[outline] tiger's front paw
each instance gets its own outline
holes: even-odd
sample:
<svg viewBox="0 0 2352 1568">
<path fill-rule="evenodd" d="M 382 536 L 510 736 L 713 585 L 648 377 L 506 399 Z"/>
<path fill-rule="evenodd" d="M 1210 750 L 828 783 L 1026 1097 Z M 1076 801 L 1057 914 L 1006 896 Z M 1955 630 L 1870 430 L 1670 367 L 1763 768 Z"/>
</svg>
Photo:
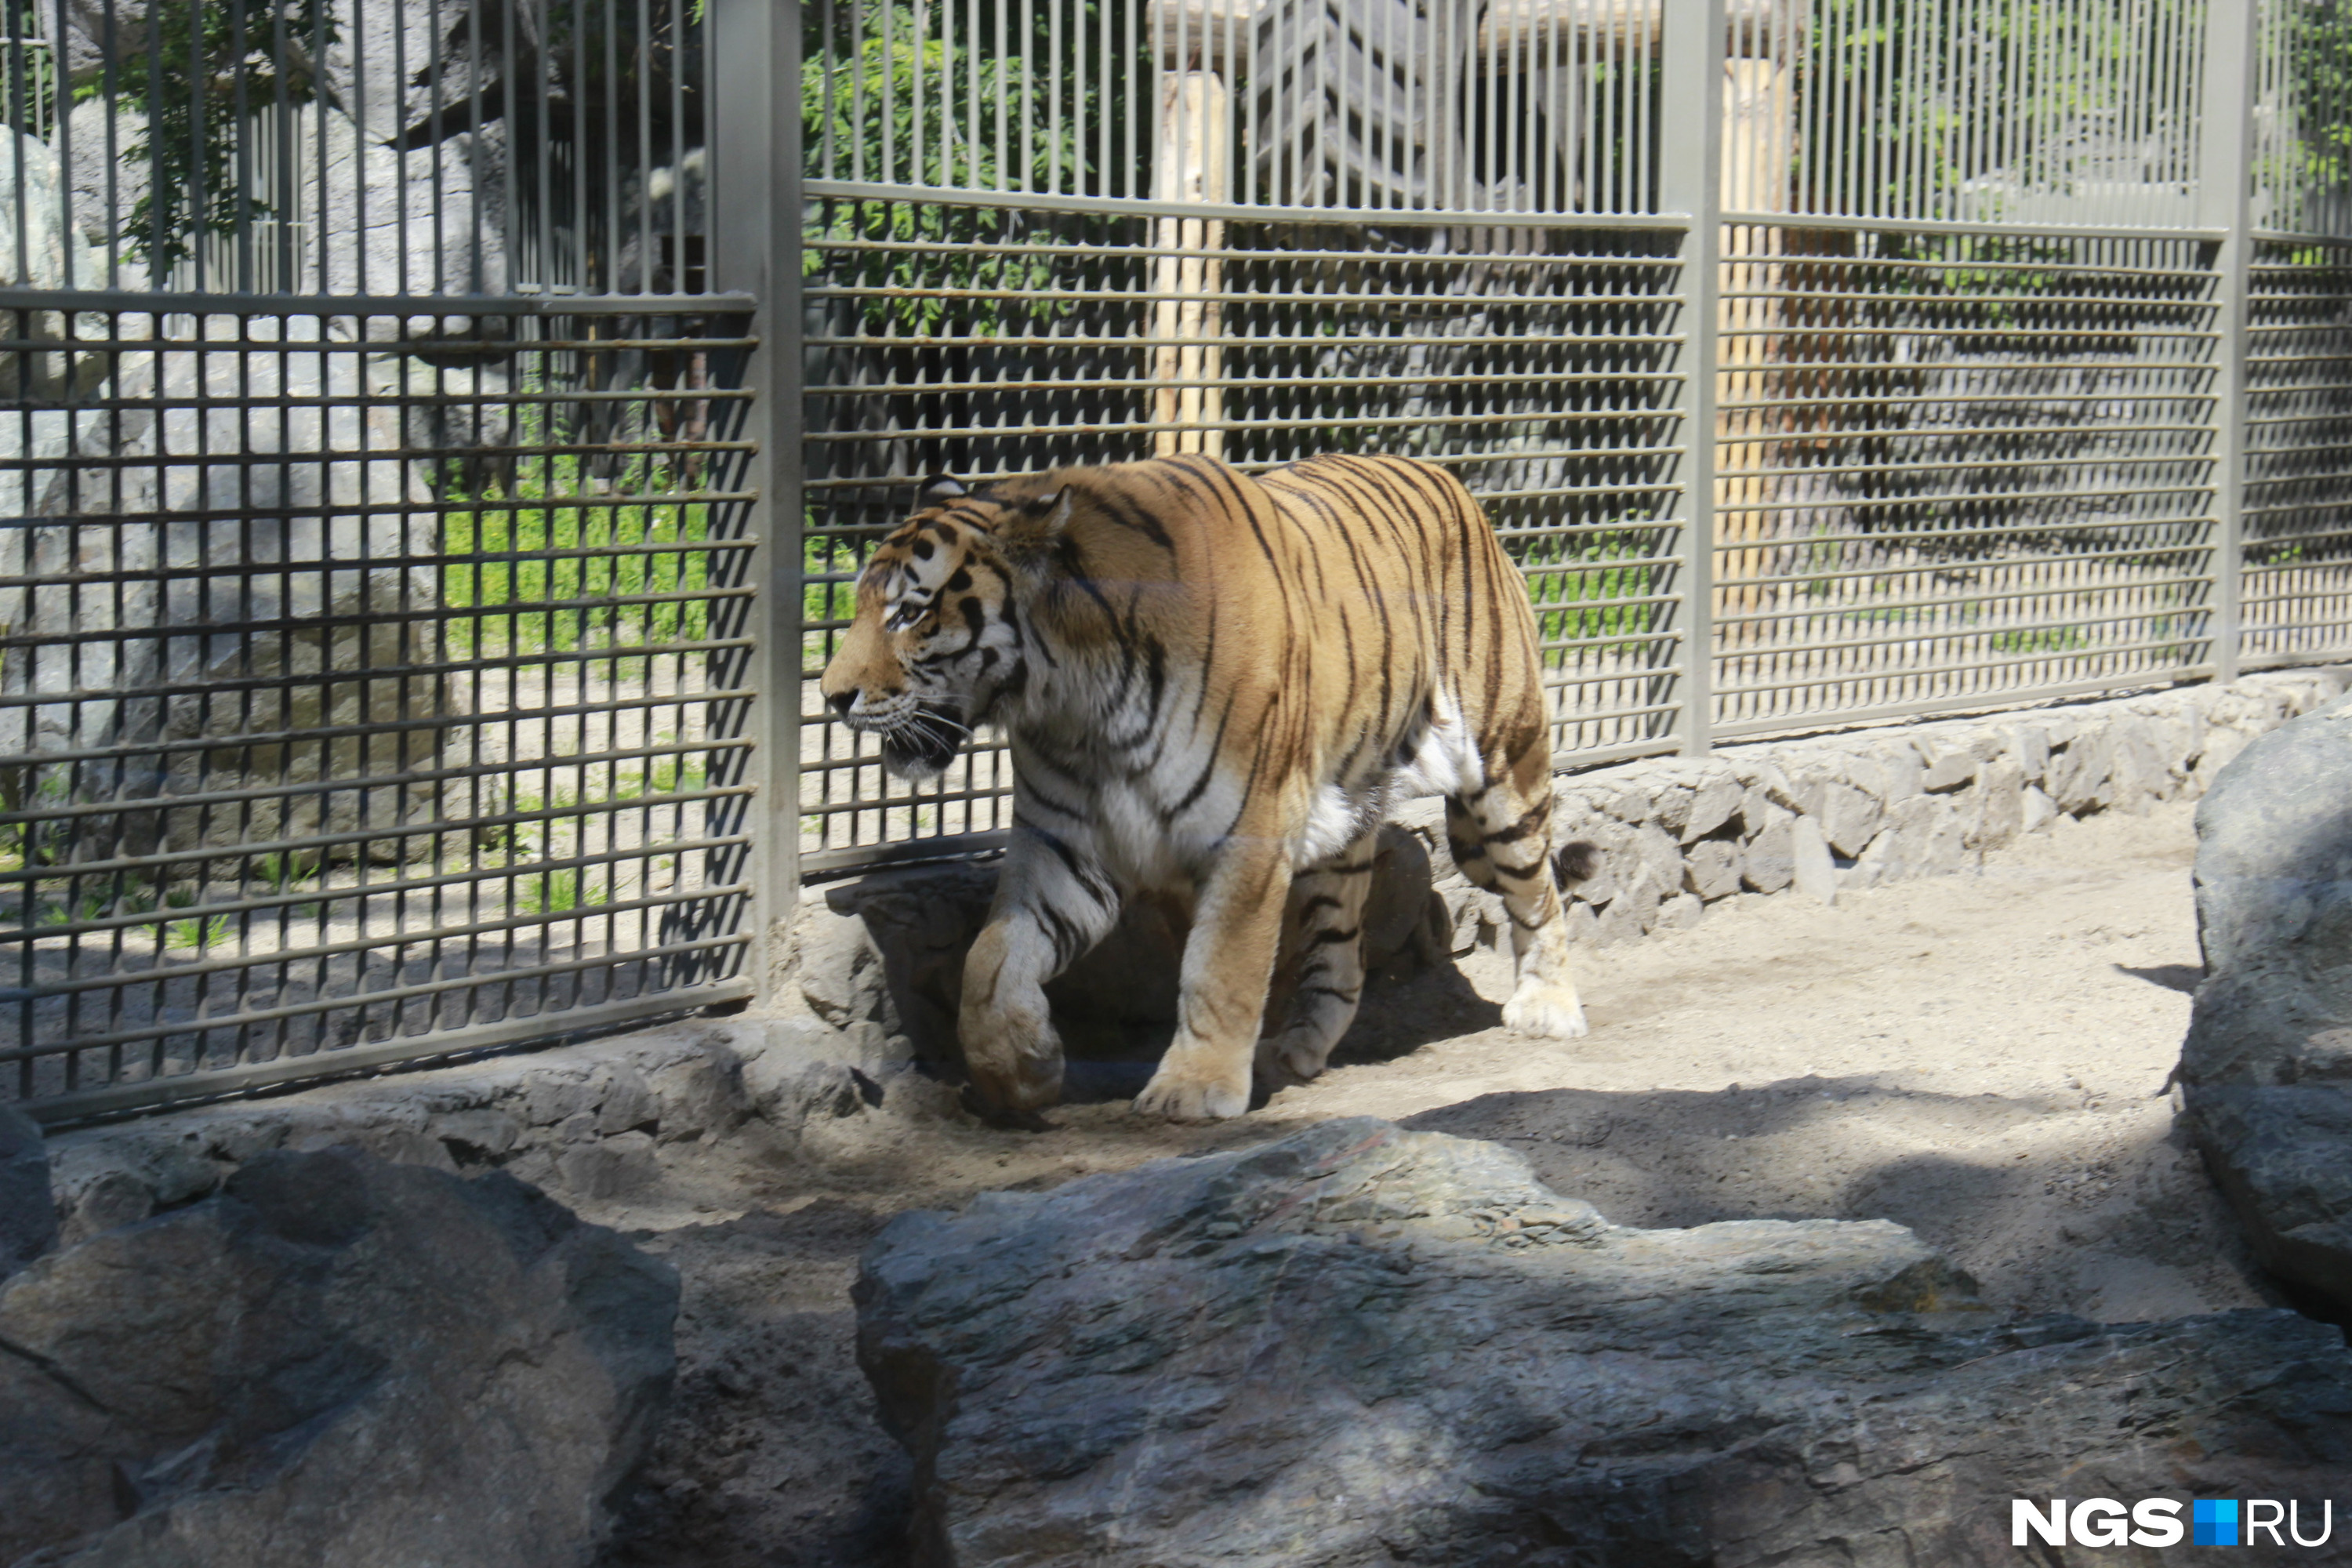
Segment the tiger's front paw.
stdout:
<svg viewBox="0 0 2352 1568">
<path fill-rule="evenodd" d="M 1248 1110 L 1250 1084 L 1245 1075 L 1237 1084 L 1215 1079 L 1198 1079 L 1185 1074 L 1172 1073 L 1164 1065 L 1132 1104 L 1135 1113 L 1181 1122 L 1217 1120 L 1241 1116 Z"/>
<path fill-rule="evenodd" d="M 1504 1025 L 1524 1034 L 1550 1038 L 1567 1039 L 1583 1037 L 1590 1031 L 1580 1001 L 1573 990 L 1532 980 L 1519 986 L 1502 1010 Z"/>
</svg>

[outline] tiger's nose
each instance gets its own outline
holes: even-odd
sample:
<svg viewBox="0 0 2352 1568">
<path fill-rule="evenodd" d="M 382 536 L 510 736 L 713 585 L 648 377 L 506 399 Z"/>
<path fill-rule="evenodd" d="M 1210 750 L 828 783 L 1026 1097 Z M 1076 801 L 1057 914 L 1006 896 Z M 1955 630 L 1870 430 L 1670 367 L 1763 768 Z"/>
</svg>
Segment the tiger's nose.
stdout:
<svg viewBox="0 0 2352 1568">
<path fill-rule="evenodd" d="M 848 717 L 858 695 L 856 690 L 853 689 L 834 695 L 829 700 L 839 717 L 845 719 Z"/>
</svg>

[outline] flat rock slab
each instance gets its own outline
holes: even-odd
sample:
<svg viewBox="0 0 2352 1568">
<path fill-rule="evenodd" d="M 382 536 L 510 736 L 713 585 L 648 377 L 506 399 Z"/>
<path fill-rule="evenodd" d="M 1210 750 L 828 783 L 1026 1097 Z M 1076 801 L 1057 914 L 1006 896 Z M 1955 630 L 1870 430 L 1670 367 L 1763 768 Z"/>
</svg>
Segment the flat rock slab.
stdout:
<svg viewBox="0 0 2352 1568">
<path fill-rule="evenodd" d="M 2179 1069 L 2189 1127 L 2263 1264 L 2352 1311 L 2352 698 L 2263 735 L 2222 770 L 2197 812 L 2196 907 L 2209 976 L 2198 991 Z"/>
<path fill-rule="evenodd" d="M 51 1253 L 0 1285 L 0 1563 L 152 1568 L 577 1568 L 592 1555 L 612 1492 L 641 1455 L 672 1374 L 677 1280 L 669 1268 L 503 1174 L 474 1181 L 341 1151 L 262 1155 L 235 1173 L 221 1194 Z"/>
<path fill-rule="evenodd" d="M 2109 1328 L 2063 1317 L 2002 1324 L 1979 1305 L 1968 1279 L 1891 1222 L 1738 1222 L 1670 1232 L 1623 1228 L 1538 1184 L 1522 1158 L 1501 1147 L 1354 1119 L 1326 1123 L 1255 1150 L 1157 1163 L 1034 1194 L 991 1194 L 962 1213 L 901 1215 L 868 1249 L 857 1288 L 860 1356 L 889 1426 L 917 1462 L 916 1561 L 931 1564 L 1448 1564 L 1667 1565 L 2012 1563 L 2011 1499 L 2335 1496 L 2352 1465 L 2352 1361 L 2338 1330 L 2278 1310 Z M 2344 1531 L 2297 1562 L 2352 1563 Z"/>
</svg>

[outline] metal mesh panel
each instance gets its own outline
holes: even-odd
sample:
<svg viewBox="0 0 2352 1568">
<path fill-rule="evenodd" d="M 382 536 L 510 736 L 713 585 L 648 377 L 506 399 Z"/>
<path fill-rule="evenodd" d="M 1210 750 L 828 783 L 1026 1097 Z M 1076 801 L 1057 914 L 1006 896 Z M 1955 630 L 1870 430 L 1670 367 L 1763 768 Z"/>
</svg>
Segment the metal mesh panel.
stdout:
<svg viewBox="0 0 2352 1568">
<path fill-rule="evenodd" d="M 0 13 L 0 934 L 14 965 L 0 1029 L 0 1095 L 68 1115 L 552 1033 L 743 994 L 753 616 L 745 297 L 705 294 L 704 8 L 658 0 L 10 0 Z"/>
<path fill-rule="evenodd" d="M 210 1081 L 354 1046 L 437 1038 L 704 985 L 741 969 L 749 595 L 741 442 L 727 439 L 740 395 L 662 390 L 661 357 L 740 355 L 740 340 L 639 316 L 407 317 L 231 313 L 214 299 L 199 313 L 0 313 L 0 365 L 12 374 L 0 599 L 0 925 L 11 977 L 0 1047 L 9 1093 L 43 1098 L 201 1073 Z M 70 409 L 31 405 L 42 376 L 96 383 Z M 635 373 L 585 374 L 597 359 L 634 358 Z M 500 345 L 495 380 L 479 356 L 485 340 Z"/>
<path fill-rule="evenodd" d="M 1447 464 L 1482 498 L 1538 601 L 1563 753 L 1600 756 L 1669 749 L 1683 639 L 1675 405 L 1688 329 L 1677 287 L 1678 228 L 1595 216 L 1656 210 L 1661 24 L 1654 10 L 1597 0 L 1507 0 L 1483 7 L 1316 0 L 1182 0 L 1083 6 L 1065 0 L 933 6 L 822 0 L 803 12 L 813 99 L 807 133 L 809 364 L 800 864 L 804 875 L 980 847 L 1009 821 L 1010 763 L 985 738 L 937 783 L 915 788 L 884 777 L 876 746 L 833 721 L 813 684 L 851 615 L 851 585 L 865 552 L 907 514 L 922 475 L 988 476 L 1183 451 L 1213 452 L 1248 471 L 1330 450 L 1400 452 Z M 1521 214 L 1507 228 L 1431 216 Z"/>
<path fill-rule="evenodd" d="M 2259 8 L 2252 178 L 2253 223 L 2265 227 L 2323 235 L 2352 236 L 2352 18 L 2336 0 L 2263 0 Z"/>
<path fill-rule="evenodd" d="M 0 312 L 0 363 L 10 374 L 0 586 L 0 924 L 11 980 L 0 1039 L 9 1093 L 43 1098 L 202 1073 L 211 1081 L 350 1047 L 456 1035 L 704 985 L 741 969 L 749 595 L 736 394 L 661 390 L 663 356 L 737 356 L 742 342 L 672 318 L 233 314 L 215 299 L 199 313 Z M 69 408 L 34 405 L 42 377 L 97 384 Z M 617 357 L 635 370 L 586 374 Z"/>
<path fill-rule="evenodd" d="M 2197 0 L 2095 0 L 2058 6 L 2033 0 L 1812 0 L 1735 8 L 1736 82 L 1752 98 L 1780 100 L 1786 141 L 1751 136 L 1728 148 L 1725 206 L 1734 211 L 1869 216 L 1935 223 L 2187 226 L 2193 223 L 2205 43 L 2205 6 Z"/>
<path fill-rule="evenodd" d="M 1155 221 L 860 203 L 856 216 L 830 208 L 826 233 L 919 232 L 934 239 L 826 241 L 808 300 L 824 332 L 811 339 L 807 665 L 803 681 L 803 868 L 816 872 L 871 858 L 868 847 L 991 831 L 1005 825 L 1011 773 L 1000 746 L 981 742 L 941 781 L 918 789 L 883 777 L 875 742 L 830 720 L 814 684 L 850 614 L 856 563 L 910 509 L 919 473 L 987 476 L 1184 450 L 1214 452 L 1248 472 L 1328 451 L 1399 452 L 1447 465 L 1481 496 L 1507 547 L 1527 573 L 1542 626 L 1562 752 L 1656 743 L 1671 726 L 1675 603 L 1672 396 L 1677 319 L 1672 236 L 1590 230 L 1407 228 L 1377 237 L 1321 225 L 1232 222 L 1191 247 L 1154 244 Z M 1214 345 L 1178 331 L 1178 310 L 1218 316 Z M 1185 287 L 1166 275 L 1170 262 L 1212 274 Z"/>
<path fill-rule="evenodd" d="M 2164 678 L 2205 665 L 2210 656 L 2213 318 L 2209 247 L 2180 240 L 2046 240 L 1826 231 L 1769 235 L 1740 226 L 1727 247 L 1727 306 L 1740 312 L 1725 334 L 1716 586 L 1717 732 L 1781 727 L 1803 716 L 1897 711 Z"/>
<path fill-rule="evenodd" d="M 2243 519 L 2243 647 L 2249 658 L 2288 658 L 2343 649 L 2352 643 L 2352 242 L 2330 245 L 2273 241 L 2258 247 L 2250 301 L 2247 467 Z"/>
<path fill-rule="evenodd" d="M 804 9 L 815 110 L 807 144 L 809 174 L 823 193 L 847 195 L 912 188 L 1173 201 L 1180 170 L 1193 200 L 1251 205 L 1535 213 L 1655 211 L 1659 22 L 1656 8 L 1612 0 L 1494 0 L 1475 5 L 1400 0 L 978 0 L 937 4 L 877 0 L 814 0 Z"/>
<path fill-rule="evenodd" d="M 59 109 L 55 52 L 41 33 L 33 8 L 11 0 L 0 5 L 0 125 L 37 137 L 52 135 Z"/>
<path fill-rule="evenodd" d="M 22 16 L 27 41 L 0 41 L 0 103 L 24 106 L 11 120 L 44 139 L 59 177 L 42 175 L 11 216 L 16 244 L 54 259 L 13 279 L 32 286 L 369 295 L 698 291 L 704 229 L 706 16 L 681 0 L 5 0 L 0 17 Z M 62 115 L 41 72 L 60 51 L 82 96 Z"/>
</svg>

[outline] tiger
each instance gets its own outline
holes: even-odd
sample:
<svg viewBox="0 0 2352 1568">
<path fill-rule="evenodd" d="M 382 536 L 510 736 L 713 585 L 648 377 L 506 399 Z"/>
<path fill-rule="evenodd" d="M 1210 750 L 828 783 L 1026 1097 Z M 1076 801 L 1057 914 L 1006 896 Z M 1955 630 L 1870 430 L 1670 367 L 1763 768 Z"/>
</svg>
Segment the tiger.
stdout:
<svg viewBox="0 0 2352 1568">
<path fill-rule="evenodd" d="M 1445 468 L 1396 457 L 1322 456 L 1249 476 L 1208 455 L 1181 455 L 977 482 L 938 477 L 858 574 L 853 619 L 819 679 L 822 700 L 848 728 L 877 738 L 885 768 L 909 781 L 937 778 L 981 725 L 1002 731 L 1013 766 L 1011 826 L 992 906 L 963 966 L 958 1028 L 975 1110 L 1019 1119 L 1059 1101 L 1064 1060 L 1044 987 L 1109 932 L 1129 896 L 1163 895 L 1190 910 L 1173 1039 L 1131 1109 L 1185 1122 L 1243 1115 L 1256 1086 L 1270 1092 L 1316 1078 L 1355 1016 L 1365 979 L 1360 929 L 1381 825 L 1402 801 L 1442 794 L 1451 856 L 1470 882 L 1499 894 L 1510 922 L 1516 979 L 1502 1020 L 1526 1035 L 1569 1039 L 1586 1033 L 1559 889 L 1595 868 L 1589 843 L 1553 852 L 1550 730 L 1531 602 L 1476 500 Z M 1286 1016 L 1263 1026 L 1276 973 L 1289 981 Z"/>
</svg>

